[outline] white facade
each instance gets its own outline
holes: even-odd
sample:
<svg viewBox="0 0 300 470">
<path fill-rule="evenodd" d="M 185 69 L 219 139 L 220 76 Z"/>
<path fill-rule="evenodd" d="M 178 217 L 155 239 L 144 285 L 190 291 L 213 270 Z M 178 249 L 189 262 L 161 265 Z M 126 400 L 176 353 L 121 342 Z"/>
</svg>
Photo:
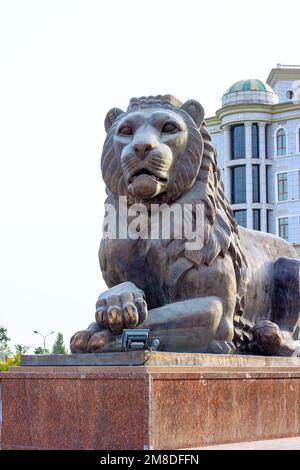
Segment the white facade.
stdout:
<svg viewBox="0 0 300 470">
<path fill-rule="evenodd" d="M 206 119 L 207 126 L 216 147 L 226 193 L 239 224 L 278 235 L 288 240 L 300 254 L 300 67 L 279 66 L 270 72 L 266 84 L 258 80 L 244 80 L 232 85 L 222 97 L 222 108 L 217 111 L 216 116 Z"/>
</svg>

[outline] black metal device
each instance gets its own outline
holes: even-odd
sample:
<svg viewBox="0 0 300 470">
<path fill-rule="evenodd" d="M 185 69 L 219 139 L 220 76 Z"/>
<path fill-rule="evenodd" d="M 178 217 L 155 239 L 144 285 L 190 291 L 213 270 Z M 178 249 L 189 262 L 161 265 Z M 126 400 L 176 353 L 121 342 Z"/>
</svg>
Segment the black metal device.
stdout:
<svg viewBox="0 0 300 470">
<path fill-rule="evenodd" d="M 126 329 L 123 331 L 122 340 L 122 350 L 126 351 L 131 350 L 142 350 L 147 349 L 147 346 L 150 329 Z"/>
</svg>

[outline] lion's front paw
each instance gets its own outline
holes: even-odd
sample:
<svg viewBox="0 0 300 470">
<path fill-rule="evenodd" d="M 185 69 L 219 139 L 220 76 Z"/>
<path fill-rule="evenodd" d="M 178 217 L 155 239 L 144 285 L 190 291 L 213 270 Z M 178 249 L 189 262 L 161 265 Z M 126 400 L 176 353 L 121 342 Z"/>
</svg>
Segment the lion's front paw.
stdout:
<svg viewBox="0 0 300 470">
<path fill-rule="evenodd" d="M 111 333 L 107 330 L 103 330 L 96 333 L 92 336 L 91 337 L 87 345 L 87 352 L 90 353 L 105 352 L 108 348 L 110 340 Z"/>
<path fill-rule="evenodd" d="M 105 330 L 100 330 L 93 334 L 89 330 L 85 330 L 75 333 L 71 339 L 70 344 L 70 349 L 73 354 L 77 353 L 96 353 L 121 350 L 121 340 L 109 330 L 107 329 Z"/>
<path fill-rule="evenodd" d="M 100 333 L 100 329 L 97 323 L 93 321 L 86 330 L 82 330 L 77 332 L 71 337 L 70 342 L 70 349 L 73 354 L 78 353 L 85 353 L 90 352 L 90 344 L 93 337 Z M 93 344 L 95 343 L 94 341 Z"/>
<path fill-rule="evenodd" d="M 72 353 L 74 354 L 97 353 L 104 352 L 121 351 L 122 340 L 122 336 L 119 336 L 111 332 L 110 329 L 100 330 L 98 323 L 92 323 L 87 330 L 77 331 L 72 337 L 70 343 L 70 348 Z"/>
<path fill-rule="evenodd" d="M 133 328 L 144 322 L 147 316 L 147 305 L 144 299 L 144 293 L 131 282 L 125 282 L 110 289 L 100 295 L 96 304 L 96 311 L 95 318 L 100 328 L 109 328 L 114 334 L 120 334 L 124 328 Z"/>
<path fill-rule="evenodd" d="M 87 352 L 87 349 L 88 343 L 91 337 L 91 333 L 87 330 L 77 331 L 71 338 L 70 343 L 70 349 L 73 354 L 79 353 L 83 353 Z"/>
</svg>

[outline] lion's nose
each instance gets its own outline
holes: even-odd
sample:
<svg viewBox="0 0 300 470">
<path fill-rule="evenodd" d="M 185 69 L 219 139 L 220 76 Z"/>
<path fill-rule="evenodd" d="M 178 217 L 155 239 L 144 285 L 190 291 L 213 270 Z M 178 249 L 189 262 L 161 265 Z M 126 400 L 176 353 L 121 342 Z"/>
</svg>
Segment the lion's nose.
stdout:
<svg viewBox="0 0 300 470">
<path fill-rule="evenodd" d="M 133 148 L 136 153 L 140 158 L 144 158 L 146 154 L 149 150 L 153 149 L 153 145 L 152 145 L 149 143 L 138 143 L 133 145 Z"/>
</svg>

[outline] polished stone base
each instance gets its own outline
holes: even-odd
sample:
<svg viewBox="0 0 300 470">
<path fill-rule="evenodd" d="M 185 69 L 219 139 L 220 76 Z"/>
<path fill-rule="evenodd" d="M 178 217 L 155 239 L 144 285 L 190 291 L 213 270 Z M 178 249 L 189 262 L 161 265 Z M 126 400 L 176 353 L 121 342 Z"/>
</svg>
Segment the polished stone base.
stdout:
<svg viewBox="0 0 300 470">
<path fill-rule="evenodd" d="M 297 437 L 293 437 L 276 439 L 244 442 L 242 443 L 234 443 L 218 445 L 208 446 L 202 447 L 195 450 L 210 450 L 214 451 L 219 450 L 277 450 L 300 450 L 300 438 L 298 435 Z"/>
<path fill-rule="evenodd" d="M 213 367 L 267 367 L 271 366 L 284 367 L 292 367 L 296 366 L 300 367 L 300 358 L 296 357 L 283 357 L 240 355 L 207 354 L 193 353 L 184 353 L 153 351 L 151 354 L 146 350 L 137 351 L 85 354 L 53 355 L 26 355 L 21 357 L 21 365 L 26 367 L 51 366 L 122 366 L 131 365 L 136 366 L 140 365 L 151 366 L 190 366 Z"/>
<path fill-rule="evenodd" d="M 266 366 L 233 366 L 228 358 L 228 368 L 223 360 L 222 366 L 121 366 L 60 366 L 12 368 L 9 373 L 1 374 L 3 415 L 2 426 L 2 449 L 169 449 L 196 448 L 209 445 L 286 437 L 300 435 L 300 367 L 296 365 Z"/>
</svg>

